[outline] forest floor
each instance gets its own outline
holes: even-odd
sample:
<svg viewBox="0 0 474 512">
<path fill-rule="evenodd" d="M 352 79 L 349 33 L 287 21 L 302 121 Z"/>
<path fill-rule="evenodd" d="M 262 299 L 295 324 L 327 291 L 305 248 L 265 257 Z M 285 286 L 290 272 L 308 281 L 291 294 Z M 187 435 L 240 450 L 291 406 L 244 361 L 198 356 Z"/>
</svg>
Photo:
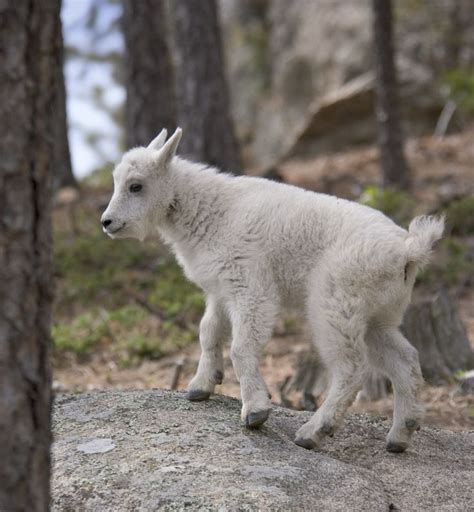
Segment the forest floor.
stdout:
<svg viewBox="0 0 474 512">
<path fill-rule="evenodd" d="M 114 360 L 107 358 L 107 352 L 96 354 L 85 364 L 70 364 L 56 367 L 54 385 L 57 390 L 78 392 L 88 390 L 111 388 L 122 389 L 145 389 L 152 388 L 171 389 L 172 383 L 181 367 L 176 389 L 184 389 L 196 370 L 200 352 L 198 342 L 174 354 L 166 356 L 157 361 L 144 360 L 137 366 L 129 368 L 120 367 Z M 452 430 L 474 429 L 474 396 L 461 394 L 457 383 L 449 386 L 434 387 L 426 385 L 422 394 L 422 400 L 426 408 L 425 424 Z M 281 404 L 280 387 L 287 377 L 292 376 L 298 353 L 309 346 L 302 335 L 284 335 L 273 337 L 267 346 L 261 360 L 261 372 L 275 403 Z M 384 416 L 391 417 L 393 409 L 393 396 L 373 402 L 357 402 L 350 408 L 351 412 L 369 412 Z M 223 394 L 239 398 L 240 394 L 238 382 L 234 373 L 227 348 L 225 352 L 225 376 L 223 384 L 216 387 L 216 393 Z M 298 409 L 298 397 L 290 395 Z"/>
<path fill-rule="evenodd" d="M 57 291 L 53 317 L 54 367 L 54 386 L 56 390 L 80 391 L 101 388 L 169 388 L 179 372 L 178 389 L 184 389 L 196 369 L 200 351 L 197 341 L 197 327 L 204 304 L 200 292 L 186 282 L 167 251 L 160 245 L 129 241 L 111 242 L 101 232 L 97 221 L 110 196 L 111 184 L 109 170 L 101 170 L 87 180 L 80 195 L 66 191 L 60 192 L 54 214 Z M 375 148 L 363 148 L 303 162 L 286 162 L 277 170 L 284 181 L 352 199 L 366 198 L 365 202 L 386 211 L 402 223 L 413 214 L 447 210 L 453 233 L 439 248 L 431 271 L 421 276 L 421 286 L 430 287 L 441 282 L 455 299 L 472 345 L 474 346 L 474 235 L 472 224 L 474 217 L 474 144 L 474 129 L 442 139 L 431 137 L 408 141 L 407 152 L 413 174 L 413 196 L 381 195 L 369 186 L 377 182 L 377 154 Z M 280 386 L 292 373 L 298 354 L 308 347 L 308 336 L 303 321 L 290 314 L 284 317 L 263 354 L 261 366 L 262 374 L 276 403 L 280 402 Z M 427 408 L 426 423 L 454 430 L 474 428 L 474 395 L 461 395 L 453 378 L 453 385 L 438 387 L 425 386 L 423 400 Z M 227 348 L 225 355 L 225 380 L 216 392 L 239 397 L 239 388 L 230 361 Z M 356 403 L 351 409 L 391 416 L 392 397 L 380 401 Z"/>
</svg>

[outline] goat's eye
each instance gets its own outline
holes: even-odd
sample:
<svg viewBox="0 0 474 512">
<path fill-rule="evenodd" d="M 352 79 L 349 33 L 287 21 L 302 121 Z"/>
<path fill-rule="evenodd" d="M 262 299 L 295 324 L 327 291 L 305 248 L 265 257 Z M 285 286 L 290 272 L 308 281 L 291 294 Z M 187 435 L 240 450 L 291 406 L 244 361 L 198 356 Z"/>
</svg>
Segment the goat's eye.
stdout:
<svg viewBox="0 0 474 512">
<path fill-rule="evenodd" d="M 135 183 L 130 185 L 129 190 L 132 193 L 136 193 L 141 191 L 142 189 L 143 188 L 141 184 Z"/>
</svg>

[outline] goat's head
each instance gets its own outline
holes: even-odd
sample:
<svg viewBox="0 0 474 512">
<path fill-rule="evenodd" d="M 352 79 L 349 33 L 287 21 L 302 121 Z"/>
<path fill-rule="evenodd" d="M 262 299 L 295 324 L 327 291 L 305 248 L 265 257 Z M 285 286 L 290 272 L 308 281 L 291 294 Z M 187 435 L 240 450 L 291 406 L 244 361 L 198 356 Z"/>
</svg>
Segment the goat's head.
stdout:
<svg viewBox="0 0 474 512">
<path fill-rule="evenodd" d="M 112 238 L 135 238 L 143 240 L 154 231 L 166 214 L 173 199 L 172 180 L 170 166 L 183 132 L 179 127 L 172 136 L 166 141 L 167 132 L 163 129 L 157 137 L 146 147 L 134 148 L 127 152 L 113 171 L 114 185 L 113 195 L 101 219 L 104 232 Z"/>
</svg>

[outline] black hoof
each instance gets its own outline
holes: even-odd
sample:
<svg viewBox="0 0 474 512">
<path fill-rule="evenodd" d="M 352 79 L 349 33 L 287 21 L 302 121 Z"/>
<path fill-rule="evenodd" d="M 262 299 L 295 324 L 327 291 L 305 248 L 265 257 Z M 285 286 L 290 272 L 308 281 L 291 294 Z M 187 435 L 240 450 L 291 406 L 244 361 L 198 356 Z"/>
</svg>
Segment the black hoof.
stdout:
<svg viewBox="0 0 474 512">
<path fill-rule="evenodd" d="M 388 442 L 386 446 L 386 450 L 389 452 L 394 453 L 401 453 L 405 451 L 407 449 L 408 445 L 407 443 L 399 442 L 401 443 L 393 442 Z"/>
<path fill-rule="evenodd" d="M 219 385 L 222 384 L 223 378 L 223 372 L 219 370 L 217 370 L 214 375 L 214 377 L 215 383 Z"/>
<path fill-rule="evenodd" d="M 204 401 L 209 399 L 211 393 L 207 391 L 201 390 L 191 390 L 187 392 L 186 397 L 188 400 L 193 401 Z"/>
<path fill-rule="evenodd" d="M 311 450 L 315 448 L 316 447 L 316 443 L 313 440 L 304 438 L 296 438 L 295 440 L 295 444 L 306 449 Z"/>
<path fill-rule="evenodd" d="M 255 413 L 251 413 L 246 416 L 246 427 L 251 428 L 257 428 L 259 427 L 268 419 L 270 411 L 268 408 L 267 410 L 263 410 Z"/>
</svg>

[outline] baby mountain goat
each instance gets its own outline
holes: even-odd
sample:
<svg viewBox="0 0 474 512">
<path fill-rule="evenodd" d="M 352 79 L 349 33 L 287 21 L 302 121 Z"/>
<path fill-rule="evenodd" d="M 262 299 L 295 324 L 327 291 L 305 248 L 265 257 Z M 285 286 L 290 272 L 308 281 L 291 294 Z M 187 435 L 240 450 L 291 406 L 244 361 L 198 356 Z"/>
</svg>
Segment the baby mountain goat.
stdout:
<svg viewBox="0 0 474 512">
<path fill-rule="evenodd" d="M 417 270 L 428 261 L 432 244 L 443 235 L 444 219 L 418 216 L 411 223 L 407 233 L 380 212 L 353 202 L 254 177 L 233 177 L 202 164 L 193 163 L 175 156 L 182 132 L 178 129 L 167 142 L 165 129 L 148 146 L 129 150 L 114 171 L 114 193 L 102 219 L 103 231 L 112 238 L 136 238 L 140 240 L 159 234 L 171 247 L 189 279 L 202 288 L 206 296 L 206 310 L 200 325 L 201 356 L 196 374 L 188 386 L 188 400 L 207 400 L 223 378 L 223 343 L 231 337 L 231 360 L 241 388 L 242 419 L 248 427 L 260 427 L 268 418 L 271 406 L 269 394 L 259 371 L 259 354 L 271 336 L 275 321 L 282 306 L 291 306 L 305 311 L 312 329 L 314 343 L 331 376 L 327 397 L 311 419 L 296 434 L 296 444 L 309 449 L 318 447 L 326 435 L 332 435 L 371 369 L 376 369 L 392 381 L 395 397 L 393 425 L 388 435 L 387 450 L 394 452 L 404 451 L 420 421 L 423 409 L 418 397 L 422 379 L 417 352 L 398 329 L 410 300 Z"/>
</svg>

